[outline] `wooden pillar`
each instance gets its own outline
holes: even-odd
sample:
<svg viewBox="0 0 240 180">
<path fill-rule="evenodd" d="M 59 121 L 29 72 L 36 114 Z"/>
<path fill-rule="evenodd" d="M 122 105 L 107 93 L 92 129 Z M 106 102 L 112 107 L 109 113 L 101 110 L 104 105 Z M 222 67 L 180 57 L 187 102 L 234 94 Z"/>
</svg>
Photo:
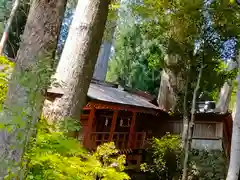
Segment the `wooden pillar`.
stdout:
<svg viewBox="0 0 240 180">
<path fill-rule="evenodd" d="M 90 140 L 90 136 L 92 132 L 93 121 L 95 116 L 96 109 L 94 108 L 92 109 L 91 109 L 88 119 L 86 131 L 84 137 L 84 143 L 83 143 L 86 148 L 89 148 L 91 144 L 89 143 L 91 143 Z"/>
<path fill-rule="evenodd" d="M 135 125 L 136 117 L 137 113 L 135 112 L 133 112 L 133 114 L 130 128 L 129 135 L 128 144 L 128 148 L 130 148 L 132 143 L 132 139 L 133 141 L 132 137 L 134 133 L 135 129 Z"/>
<path fill-rule="evenodd" d="M 116 109 L 113 114 L 111 125 L 110 133 L 109 137 L 109 141 L 112 141 L 113 140 L 113 136 L 115 131 L 117 120 L 118 115 L 118 111 Z"/>
</svg>

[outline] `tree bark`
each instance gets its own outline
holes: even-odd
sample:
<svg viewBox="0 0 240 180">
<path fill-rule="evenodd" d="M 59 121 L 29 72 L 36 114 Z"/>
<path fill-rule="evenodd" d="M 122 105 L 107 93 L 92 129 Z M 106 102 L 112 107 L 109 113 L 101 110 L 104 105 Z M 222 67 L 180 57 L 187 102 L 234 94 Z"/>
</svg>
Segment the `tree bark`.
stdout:
<svg viewBox="0 0 240 180">
<path fill-rule="evenodd" d="M 227 80 L 227 83 L 226 81 L 221 89 L 219 99 L 216 105 L 215 112 L 222 113 L 227 113 L 227 112 L 229 109 L 229 105 L 231 101 L 231 97 L 233 88 L 233 81 L 234 80 L 231 79 Z M 236 68 L 237 68 L 237 64 L 236 61 L 231 61 L 227 63 L 228 67 L 228 71 L 229 69 L 230 71 Z"/>
<path fill-rule="evenodd" d="M 173 91 L 169 82 L 170 76 L 169 78 L 169 73 L 164 69 L 163 68 L 161 75 L 161 79 L 159 91 L 158 96 L 158 104 L 160 108 L 166 110 L 166 111 L 170 111 L 172 108 L 173 110 L 176 105 L 176 96 Z"/>
<path fill-rule="evenodd" d="M 192 102 L 191 114 L 191 118 L 189 123 L 187 137 L 188 137 L 188 141 L 187 141 L 185 149 L 184 148 L 185 154 L 184 158 L 183 171 L 182 180 L 187 180 L 188 178 L 188 172 L 189 166 L 188 168 L 189 160 L 189 151 L 191 150 L 191 146 L 193 134 L 195 122 L 196 103 L 197 98 L 197 94 L 200 87 L 200 83 L 202 75 L 203 67 L 203 63 L 200 68 L 198 77 L 195 89 L 194 90 Z"/>
<path fill-rule="evenodd" d="M 239 154 L 240 150 L 240 75 L 238 75 L 238 83 L 237 100 L 237 104 L 236 113 L 233 122 L 232 140 L 231 145 L 230 162 L 227 176 L 226 180 L 238 180 L 239 176 L 240 164 L 240 156 L 239 158 L 240 152 Z"/>
<path fill-rule="evenodd" d="M 68 118 L 79 120 L 82 108 L 84 106 L 88 90 L 91 80 L 93 76 L 94 67 L 96 63 L 98 54 L 102 40 L 103 35 L 108 14 L 108 7 L 111 0 L 82 0 L 78 2 L 77 6 L 65 45 L 54 77 L 64 91 L 64 95 L 60 98 L 55 99 L 53 102 L 45 101 L 45 103 L 43 115 L 50 121 L 61 120 Z"/>
<path fill-rule="evenodd" d="M 158 96 L 158 104 L 160 108 L 169 111 L 175 112 L 180 110 L 178 106 L 179 104 L 180 96 L 179 96 L 184 89 L 185 81 L 181 76 L 181 72 L 182 68 L 179 65 L 180 58 L 176 55 L 167 55 L 165 58 L 165 65 L 166 65 L 162 72 L 160 86 Z"/>
<path fill-rule="evenodd" d="M 228 80 L 228 82 L 225 82 L 222 88 L 221 87 L 220 96 L 218 102 L 215 109 L 215 112 L 223 113 L 227 113 L 227 112 L 229 108 L 229 104 L 231 100 L 232 88 L 233 90 L 232 84 L 232 80 Z"/>
<path fill-rule="evenodd" d="M 111 11 L 113 12 L 109 13 L 107 21 L 105 27 L 104 36 L 103 34 L 103 39 L 98 55 L 97 61 L 94 69 L 93 78 L 94 79 L 102 81 L 105 81 L 108 68 L 108 64 L 111 53 L 112 44 L 114 39 L 114 35 L 117 23 L 117 18 L 111 18 L 110 14 L 113 13 L 113 15 L 117 16 L 118 12 L 117 14 L 118 11 Z"/>
<path fill-rule="evenodd" d="M 20 4 L 20 0 L 15 0 L 13 7 L 11 11 L 10 16 L 9 18 L 6 26 L 2 37 L 0 43 L 0 55 L 2 55 L 4 51 L 4 48 L 7 42 L 8 38 L 8 34 L 13 21 L 13 19 L 15 15 Z"/>
<path fill-rule="evenodd" d="M 112 41 L 108 41 L 104 40 L 101 46 L 101 48 L 99 52 L 99 54 L 96 65 L 95 66 L 93 77 L 94 79 L 102 81 L 105 81 L 108 67 L 108 62 L 110 57 L 112 44 Z"/>
<path fill-rule="evenodd" d="M 0 179 L 4 179 L 5 176 L 10 175 L 14 177 L 9 179 L 24 179 L 24 162 L 23 155 L 28 146 L 29 140 L 33 134 L 37 123 L 41 113 L 41 110 L 44 100 L 42 93 L 46 87 L 43 86 L 42 83 L 48 83 L 43 80 L 50 80 L 50 77 L 45 77 L 40 73 L 45 73 L 53 63 L 53 59 L 52 55 L 55 53 L 57 45 L 57 37 L 58 37 L 66 3 L 66 0 L 48 0 L 50 1 L 42 0 L 34 0 L 32 3 L 22 39 L 22 42 L 19 49 L 15 66 L 10 80 L 4 112 L 1 114 L 0 121 L 1 126 L 0 131 L 0 159 L 1 163 L 0 168 Z M 47 64 L 40 70 L 38 68 L 41 63 Z M 46 76 L 50 76 L 50 74 L 46 74 Z"/>
<path fill-rule="evenodd" d="M 187 73 L 185 89 L 184 95 L 183 108 L 183 125 L 182 136 L 182 140 L 183 148 L 185 149 L 187 141 L 188 133 L 189 122 L 188 105 L 188 95 L 189 85 L 190 77 L 191 67 L 189 68 L 187 68 Z"/>
</svg>

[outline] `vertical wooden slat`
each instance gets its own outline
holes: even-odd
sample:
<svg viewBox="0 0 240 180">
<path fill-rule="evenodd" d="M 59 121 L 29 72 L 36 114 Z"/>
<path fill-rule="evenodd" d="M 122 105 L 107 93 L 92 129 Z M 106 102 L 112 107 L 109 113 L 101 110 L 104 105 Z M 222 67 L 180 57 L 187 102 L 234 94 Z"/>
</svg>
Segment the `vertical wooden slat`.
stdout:
<svg viewBox="0 0 240 180">
<path fill-rule="evenodd" d="M 88 119 L 87 128 L 85 129 L 87 129 L 85 133 L 84 139 L 84 143 L 83 143 L 85 147 L 89 148 L 91 146 L 90 142 L 91 143 L 90 137 L 92 130 L 93 121 L 95 116 L 95 113 L 96 109 L 94 108 L 92 109 L 91 109 Z"/>
<path fill-rule="evenodd" d="M 111 125 L 110 133 L 109 137 L 109 141 L 112 141 L 116 126 L 117 119 L 118 115 L 118 111 L 114 111 Z"/>
<path fill-rule="evenodd" d="M 216 125 L 216 130 L 217 128 L 216 133 L 217 131 L 216 136 L 222 138 L 223 138 L 223 123 L 222 122 L 217 124 Z"/>
<path fill-rule="evenodd" d="M 97 134 L 94 133 L 92 137 L 92 142 L 96 142 L 97 141 Z M 91 148 L 94 149 L 96 148 L 96 143 L 95 144 L 91 144 Z"/>
<path fill-rule="evenodd" d="M 124 134 L 123 137 L 122 145 L 125 149 L 127 146 L 127 139 L 126 139 L 128 135 L 126 134 Z"/>
<path fill-rule="evenodd" d="M 136 112 L 133 112 L 132 120 L 131 123 L 129 135 L 128 144 L 128 148 L 132 147 L 131 146 L 132 141 L 132 137 L 134 134 L 135 127 L 136 115 L 137 115 Z"/>
<path fill-rule="evenodd" d="M 101 139 L 101 143 L 100 144 L 106 143 L 105 142 L 105 133 L 103 133 Z"/>
<path fill-rule="evenodd" d="M 144 145 L 146 137 L 146 133 L 144 131 L 143 136 L 141 147 L 142 149 L 144 146 Z"/>
</svg>

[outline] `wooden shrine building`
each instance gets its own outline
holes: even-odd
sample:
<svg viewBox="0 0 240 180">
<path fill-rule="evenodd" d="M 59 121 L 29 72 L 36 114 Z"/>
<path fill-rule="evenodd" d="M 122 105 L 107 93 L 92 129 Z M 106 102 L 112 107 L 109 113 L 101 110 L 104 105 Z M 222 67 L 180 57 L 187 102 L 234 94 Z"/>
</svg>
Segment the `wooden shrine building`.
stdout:
<svg viewBox="0 0 240 180">
<path fill-rule="evenodd" d="M 127 155 L 127 160 L 129 164 L 133 164 L 140 165 L 142 154 L 148 145 L 148 140 L 152 137 L 161 137 L 167 132 L 175 134 L 180 134 L 182 131 L 182 117 L 178 115 L 172 116 L 157 106 L 156 99 L 152 96 L 146 93 L 139 91 L 121 87 L 115 84 L 97 81 L 93 80 L 89 87 L 87 103 L 83 110 L 81 117 L 81 123 L 82 129 L 77 135 L 77 137 L 88 150 L 95 150 L 98 145 L 108 142 L 114 142 L 117 148 L 123 153 Z M 232 121 L 230 114 L 204 113 L 196 113 L 196 123 L 194 131 L 193 143 L 193 147 L 200 148 L 207 146 L 211 149 L 223 149 L 229 156 L 231 139 Z M 49 93 L 53 93 L 50 89 Z"/>
<path fill-rule="evenodd" d="M 165 130 L 161 128 L 163 123 L 167 122 L 168 113 L 159 109 L 157 105 L 155 105 L 155 98 L 148 94 L 140 91 L 132 90 L 128 88 L 123 88 L 115 84 L 97 81 L 93 80 L 89 88 L 87 96 L 88 96 L 87 103 L 83 110 L 80 120 L 81 120 L 81 130 L 78 134 L 77 137 L 88 150 L 95 150 L 97 146 L 104 143 L 113 141 L 120 152 L 126 154 L 128 162 L 132 162 L 132 164 L 139 164 L 141 160 L 141 152 L 146 148 L 147 140 L 153 136 L 161 136 L 165 134 Z M 48 101 L 54 101 L 52 93 L 58 96 L 63 94 L 63 90 L 49 89 L 48 92 Z"/>
<path fill-rule="evenodd" d="M 99 145 L 104 143 L 113 141 L 120 152 L 127 154 L 128 162 L 130 161 L 134 164 L 139 164 L 141 160 L 141 151 L 144 150 L 147 144 L 147 140 L 152 137 L 153 134 L 157 134 L 161 136 L 165 133 L 163 129 L 160 132 L 158 126 L 161 126 L 161 122 L 164 122 L 169 115 L 165 112 L 161 110 L 153 104 L 154 98 L 148 94 L 137 91 L 126 90 L 114 84 L 105 83 L 101 83 L 91 83 L 88 93 L 88 102 L 83 111 L 81 118 L 82 131 L 79 137 L 83 142 L 85 147 L 93 151 Z"/>
<path fill-rule="evenodd" d="M 195 123 L 193 135 L 192 148 L 199 149 L 217 150 L 221 150 L 225 151 L 225 153 L 229 158 L 231 145 L 232 127 L 232 118 L 231 113 L 222 114 L 218 113 L 211 112 L 209 113 L 196 113 L 195 116 Z M 167 131 L 172 133 L 173 134 L 181 134 L 183 126 L 182 117 L 183 116 L 177 115 L 173 116 L 170 116 L 168 120 L 167 127 L 163 128 Z"/>
</svg>

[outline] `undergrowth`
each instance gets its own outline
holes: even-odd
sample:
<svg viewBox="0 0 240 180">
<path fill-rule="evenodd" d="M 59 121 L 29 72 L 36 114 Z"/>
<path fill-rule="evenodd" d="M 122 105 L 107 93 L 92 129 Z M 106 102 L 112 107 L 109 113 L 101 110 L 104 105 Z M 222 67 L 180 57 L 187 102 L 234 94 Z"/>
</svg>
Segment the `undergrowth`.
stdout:
<svg viewBox="0 0 240 180">
<path fill-rule="evenodd" d="M 95 152 L 90 153 L 84 149 L 76 139 L 67 136 L 62 132 L 55 132 L 51 126 L 47 125 L 46 120 L 41 120 L 38 125 L 38 130 L 36 138 L 32 139 L 32 146 L 26 155 L 27 159 L 29 159 L 27 176 L 26 180 L 38 180 L 42 179 L 51 180 L 59 179 L 64 180 L 92 180 L 96 178 L 103 180 L 125 180 L 129 179 L 128 175 L 123 172 L 124 168 L 125 160 L 125 156 L 117 154 L 118 150 L 115 148 L 114 143 L 110 143 L 99 146 Z"/>
<path fill-rule="evenodd" d="M 10 76 L 11 69 L 13 68 L 14 64 L 14 63 L 10 61 L 6 58 L 4 56 L 0 56 L 0 107 L 3 103 L 7 92 L 8 82 L 8 80 Z"/>
<path fill-rule="evenodd" d="M 183 169 L 182 165 L 184 154 L 181 144 L 181 137 L 167 133 L 166 135 L 160 138 L 153 138 L 151 146 L 148 150 L 148 157 L 145 163 L 143 163 L 141 167 L 143 171 L 148 173 L 148 180 L 178 180 L 181 178 L 182 170 Z M 226 178 L 227 166 L 227 161 L 224 152 L 220 150 L 201 149 L 201 150 L 192 149 L 189 153 L 190 157 L 189 168 L 189 180 L 221 180 Z"/>
</svg>

